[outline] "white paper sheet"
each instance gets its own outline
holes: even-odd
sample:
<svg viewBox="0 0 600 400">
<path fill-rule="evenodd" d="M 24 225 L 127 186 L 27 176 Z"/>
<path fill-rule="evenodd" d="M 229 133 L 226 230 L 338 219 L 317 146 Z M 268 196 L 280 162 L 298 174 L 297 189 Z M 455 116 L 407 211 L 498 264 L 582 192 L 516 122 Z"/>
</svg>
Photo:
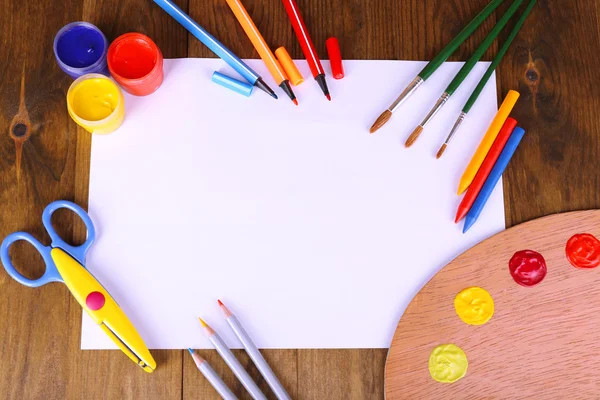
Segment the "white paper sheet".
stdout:
<svg viewBox="0 0 600 400">
<path fill-rule="evenodd" d="M 241 347 L 216 306 L 219 297 L 236 313 L 260 348 L 388 348 L 399 317 L 414 295 L 436 271 L 469 247 L 504 228 L 503 188 L 500 182 L 476 225 L 464 236 L 453 220 L 460 198 L 456 194 L 458 180 L 498 108 L 494 75 L 456 138 L 439 161 L 434 156 L 466 100 L 489 64 L 480 63 L 411 149 L 405 149 L 403 143 L 462 65 L 448 62 L 422 86 L 383 129 L 370 136 L 368 127 L 425 64 L 421 62 L 385 61 L 345 61 L 346 77 L 339 81 L 328 78 L 333 101 L 327 102 L 304 62 L 297 62 L 307 81 L 294 89 L 301 105 L 297 107 L 278 89 L 260 60 L 248 61 L 281 96 L 277 102 L 257 89 L 249 99 L 211 83 L 214 69 L 234 75 L 222 61 L 214 59 L 165 60 L 165 82 L 155 94 L 145 97 L 126 96 L 126 120 L 119 130 L 108 136 L 93 136 L 89 210 L 99 232 L 86 264 L 125 311 L 151 349 L 212 347 L 203 336 L 197 317 L 201 316 L 233 347 Z M 88 349 L 116 348 L 108 338 L 84 313 L 81 348 Z"/>
</svg>

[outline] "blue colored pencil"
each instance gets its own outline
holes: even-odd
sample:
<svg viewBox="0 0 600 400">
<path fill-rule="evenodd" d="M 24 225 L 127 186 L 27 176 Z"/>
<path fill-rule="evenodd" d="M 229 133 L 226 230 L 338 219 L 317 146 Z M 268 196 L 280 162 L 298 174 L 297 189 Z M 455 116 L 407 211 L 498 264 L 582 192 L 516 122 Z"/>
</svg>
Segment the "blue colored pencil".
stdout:
<svg viewBox="0 0 600 400">
<path fill-rule="evenodd" d="M 525 133 L 523 129 L 519 127 L 516 127 L 506 144 L 502 152 L 498 158 L 475 201 L 465 218 L 465 223 L 463 229 L 463 233 L 467 232 L 477 220 L 480 214 L 488 200 L 493 190 L 500 179 L 514 153 Z"/>
<path fill-rule="evenodd" d="M 273 91 L 262 79 L 259 75 L 240 59 L 232 52 L 202 27 L 170 0 L 154 0 L 154 2 L 170 15 L 212 51 L 234 69 L 249 82 L 267 93 L 272 97 L 277 99 L 277 95 Z"/>
</svg>

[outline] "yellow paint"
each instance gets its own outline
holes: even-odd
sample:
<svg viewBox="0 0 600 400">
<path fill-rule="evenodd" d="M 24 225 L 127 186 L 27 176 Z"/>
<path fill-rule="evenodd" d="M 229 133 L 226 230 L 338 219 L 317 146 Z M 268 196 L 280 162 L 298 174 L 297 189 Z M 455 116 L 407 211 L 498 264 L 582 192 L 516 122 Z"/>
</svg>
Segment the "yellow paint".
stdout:
<svg viewBox="0 0 600 400">
<path fill-rule="evenodd" d="M 67 94 L 67 107 L 70 115 L 76 123 L 91 133 L 104 134 L 110 133 L 117 129 L 121 124 L 124 118 L 124 97 L 119 87 L 112 80 L 101 74 L 86 74 L 74 81 Z"/>
<path fill-rule="evenodd" d="M 52 248 L 51 256 L 64 282 L 78 302 L 88 314 L 123 352 L 146 371 L 151 373 L 156 367 L 156 363 L 136 329 L 110 295 L 94 277 L 91 273 L 68 254 L 59 248 Z M 91 310 L 87 307 L 86 298 L 92 292 L 100 292 L 105 298 L 105 305 L 98 310 Z M 113 334 L 111 330 L 119 335 L 121 341 Z M 138 355 L 135 355 L 132 350 Z"/>
<path fill-rule="evenodd" d="M 513 90 L 510 90 L 507 95 L 486 133 L 469 163 L 461 178 L 459 183 L 458 194 L 462 194 L 471 184 L 494 142 L 506 120 L 509 116 L 517 101 L 521 94 Z"/>
<path fill-rule="evenodd" d="M 439 382 L 446 383 L 452 383 L 457 381 L 465 376 L 467 371 L 468 363 L 466 355 L 462 349 L 453 344 L 445 344 L 437 347 L 432 351 L 429 360 L 429 372 L 433 379 Z"/>
<path fill-rule="evenodd" d="M 480 325 L 484 324 L 490 320 L 494 313 L 494 302 L 492 296 L 485 290 L 479 287 L 471 287 L 461 291 L 455 298 L 454 303 L 456 311 L 461 320 L 470 325 Z"/>
</svg>

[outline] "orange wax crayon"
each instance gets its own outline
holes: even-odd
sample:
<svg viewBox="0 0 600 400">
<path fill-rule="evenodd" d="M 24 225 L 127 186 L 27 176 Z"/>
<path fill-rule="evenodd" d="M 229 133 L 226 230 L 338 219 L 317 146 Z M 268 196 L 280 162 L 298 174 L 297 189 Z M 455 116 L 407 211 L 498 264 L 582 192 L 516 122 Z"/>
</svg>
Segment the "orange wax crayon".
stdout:
<svg viewBox="0 0 600 400">
<path fill-rule="evenodd" d="M 504 147 L 517 125 L 517 121 L 514 119 L 509 117 L 504 124 L 486 157 L 466 193 L 458 208 L 455 221 L 457 223 L 466 216 L 472 206 Z"/>
</svg>

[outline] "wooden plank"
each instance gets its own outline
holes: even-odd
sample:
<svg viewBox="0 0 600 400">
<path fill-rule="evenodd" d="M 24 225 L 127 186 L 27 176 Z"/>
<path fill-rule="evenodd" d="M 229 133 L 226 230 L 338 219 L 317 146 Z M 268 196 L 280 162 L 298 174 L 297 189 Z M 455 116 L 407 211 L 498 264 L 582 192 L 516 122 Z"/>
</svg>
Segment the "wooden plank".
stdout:
<svg viewBox="0 0 600 400">
<path fill-rule="evenodd" d="M 559 212 L 600 207 L 600 122 L 597 111 L 600 106 L 600 88 L 592 82 L 600 82 L 600 72 L 595 66 L 595 59 L 600 46 L 598 30 L 598 10 L 592 0 L 575 0 L 565 4 L 540 0 L 498 70 L 498 80 L 500 91 L 503 95 L 510 89 L 517 89 L 522 95 L 512 114 L 527 132 L 504 175 L 506 216 L 509 226 L 544 215 Z"/>
<path fill-rule="evenodd" d="M 588 233 L 600 238 L 600 209 L 551 215 L 511 228 L 475 246 L 450 263 L 434 276 L 411 302 L 399 323 L 393 339 L 386 366 L 386 399 L 507 399 L 562 399 L 574 397 L 585 399 L 597 398 L 600 387 L 600 362 L 596 355 L 600 349 L 596 334 L 600 326 L 600 269 L 579 269 L 570 264 L 565 253 L 566 244 L 574 234 Z M 441 344 L 455 344 L 466 353 L 469 365 L 464 377 L 452 384 L 436 382 L 429 373 L 428 364 L 432 350 Z M 487 323 L 477 326 L 469 325 L 460 319 L 455 309 L 454 300 L 459 292 L 474 285 L 487 290 L 493 299 L 493 315 Z M 522 287 L 514 281 L 507 265 L 516 252 L 529 249 L 539 252 L 545 260 L 548 272 L 541 282 L 532 287 Z M 481 303 L 472 302 L 473 307 L 477 310 Z M 590 254 L 588 259 L 598 259 Z"/>
</svg>

